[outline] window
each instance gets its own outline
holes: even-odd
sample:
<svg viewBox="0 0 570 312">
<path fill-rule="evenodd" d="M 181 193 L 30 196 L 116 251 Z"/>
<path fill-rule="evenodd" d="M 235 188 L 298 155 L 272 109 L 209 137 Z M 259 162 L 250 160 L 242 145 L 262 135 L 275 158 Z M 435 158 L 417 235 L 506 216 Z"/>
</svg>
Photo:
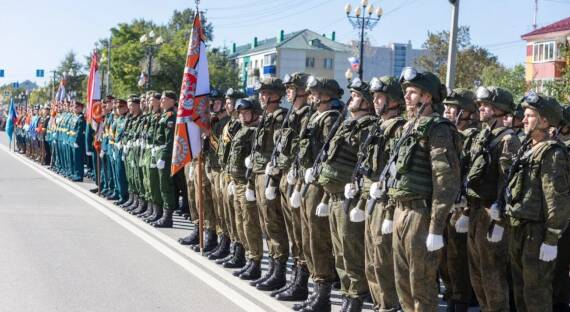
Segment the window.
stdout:
<svg viewBox="0 0 570 312">
<path fill-rule="evenodd" d="M 327 69 L 333 69 L 333 59 L 331 58 L 325 58 L 324 61 L 324 68 Z"/>
<path fill-rule="evenodd" d="M 306 60 L 306 67 L 309 68 L 314 68 L 315 66 L 315 58 L 313 57 L 307 57 Z"/>
<path fill-rule="evenodd" d="M 554 61 L 556 57 L 556 43 L 553 41 L 549 42 L 542 42 L 534 43 L 533 48 L 533 62 L 543 62 Z"/>
<path fill-rule="evenodd" d="M 273 54 L 269 54 L 264 56 L 264 59 L 263 64 L 268 65 L 275 65 L 276 63 L 276 55 L 274 52 Z"/>
</svg>

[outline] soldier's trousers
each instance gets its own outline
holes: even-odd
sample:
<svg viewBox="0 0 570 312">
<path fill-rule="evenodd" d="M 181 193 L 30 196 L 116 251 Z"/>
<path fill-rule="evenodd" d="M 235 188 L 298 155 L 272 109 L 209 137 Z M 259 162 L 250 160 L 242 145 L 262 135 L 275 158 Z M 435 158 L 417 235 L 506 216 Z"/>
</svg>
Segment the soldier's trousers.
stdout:
<svg viewBox="0 0 570 312">
<path fill-rule="evenodd" d="M 286 261 L 289 255 L 289 243 L 286 231 L 284 218 L 279 195 L 273 200 L 268 200 L 265 195 L 265 174 L 256 174 L 255 179 L 255 193 L 261 219 L 260 220 L 267 236 L 267 242 L 270 256 L 275 260 Z M 271 178 L 275 180 L 273 183 L 279 189 L 278 184 L 280 180 L 281 176 Z"/>
<path fill-rule="evenodd" d="M 508 229 L 505 228 L 503 239 L 497 243 L 492 243 L 487 240 L 488 231 L 491 221 L 488 213 L 479 200 L 469 198 L 470 217 L 467 246 L 468 250 L 470 279 L 482 312 L 493 311 L 509 311 L 509 289 L 507 277 L 508 253 Z"/>
<path fill-rule="evenodd" d="M 178 202 L 178 198 L 175 193 L 174 178 L 170 176 L 171 174 L 171 167 L 170 160 L 166 160 L 166 162 L 164 169 L 158 169 L 161 196 L 163 200 L 163 209 L 166 210 L 172 211 L 176 209 Z"/>
<path fill-rule="evenodd" d="M 148 164 L 147 166 L 148 170 L 148 181 L 147 181 L 150 193 L 149 200 L 153 203 L 159 207 L 163 207 L 163 202 L 162 195 L 160 189 L 160 182 L 159 171 L 156 166 L 156 160 L 154 156 L 153 157 L 151 152 L 147 152 Z"/>
<path fill-rule="evenodd" d="M 294 260 L 302 264 L 305 263 L 302 247 L 302 238 L 301 213 L 299 208 L 292 208 L 290 202 L 290 195 L 288 191 L 289 186 L 287 182 L 287 175 L 282 175 L 279 185 L 279 193 L 282 209 L 283 207 L 283 214 L 289 242 L 291 242 L 291 253 Z"/>
<path fill-rule="evenodd" d="M 546 231 L 545 225 L 537 222 L 531 222 L 517 226 L 511 227 L 509 246 L 514 297 L 517 311 L 522 312 L 552 311 L 552 298 L 553 294 L 552 289 L 553 274 L 555 267 L 555 261 L 546 262 L 539 259 L 540 247 L 544 240 L 544 235 Z"/>
<path fill-rule="evenodd" d="M 248 258 L 255 261 L 260 261 L 263 254 L 263 244 L 261 227 L 259 221 L 259 214 L 256 202 L 252 201 L 247 201 L 245 195 L 247 184 L 236 181 L 235 186 L 234 205 L 236 213 L 236 226 L 240 228 L 240 221 L 243 235 L 241 239 L 243 245 L 248 253 Z M 237 216 L 241 216 L 241 221 Z M 240 231 L 238 228 L 238 234 Z"/>
<path fill-rule="evenodd" d="M 332 244 L 336 270 L 340 279 L 342 294 L 350 298 L 360 298 L 369 291 L 365 272 L 364 228 L 365 226 L 364 222 L 356 223 L 350 221 L 349 215 L 345 213 L 343 206 L 344 196 L 339 193 L 335 194 L 331 194 L 330 207 L 330 214 L 329 218 Z M 356 205 L 352 204 L 350 210 Z"/>
<path fill-rule="evenodd" d="M 374 307 L 377 311 L 390 312 L 399 310 L 399 304 L 396 290 L 394 272 L 394 264 L 392 246 L 392 234 L 383 235 L 381 230 L 383 221 L 385 217 L 384 210 L 387 204 L 383 202 L 378 201 L 371 215 L 367 214 L 365 222 L 365 271 L 370 291 L 374 303 Z"/>
<path fill-rule="evenodd" d="M 190 219 L 194 224 L 198 224 L 198 217 L 197 204 L 197 200 L 195 196 L 196 194 L 194 184 L 196 174 L 194 170 L 195 162 L 192 162 L 185 165 L 184 170 L 186 181 L 188 197 L 188 202 L 190 213 Z"/>
<path fill-rule="evenodd" d="M 397 201 L 394 219 L 393 246 L 394 266 L 396 288 L 401 307 L 405 312 L 412 311 L 418 312 L 423 311 L 437 311 L 438 301 L 437 272 L 441 254 L 441 250 L 429 252 L 426 246 L 427 237 L 429 233 L 430 215 L 430 209 L 426 200 L 412 200 L 404 202 Z"/>
<path fill-rule="evenodd" d="M 220 168 L 216 168 L 210 170 L 210 180 L 212 188 L 212 194 L 213 206 L 215 215 L 215 219 L 216 229 L 218 235 L 228 235 L 228 231 L 225 220 L 224 215 L 224 209 L 222 193 L 221 184 L 222 175 Z"/>
<path fill-rule="evenodd" d="M 449 216 L 444 235 L 445 244 L 442 253 L 443 253 L 440 268 L 441 276 L 446 288 L 446 296 L 448 301 L 452 301 L 458 303 L 469 304 L 471 295 L 471 291 L 469 275 L 469 267 L 467 253 L 467 233 L 457 233 L 454 224 L 460 214 L 459 212 Z M 453 218 L 454 223 L 449 222 Z"/>
<path fill-rule="evenodd" d="M 72 152 L 73 158 L 73 164 L 72 177 L 75 179 L 81 180 L 82 182 L 84 175 L 84 159 L 85 151 L 84 147 L 78 146 L 80 147 L 74 147 Z"/>
<path fill-rule="evenodd" d="M 567 228 L 562 235 L 558 242 L 558 255 L 556 261 L 556 265 L 554 273 L 553 288 L 553 303 L 568 307 L 570 303 L 570 279 L 569 275 L 570 257 L 570 230 Z"/>
<path fill-rule="evenodd" d="M 335 270 L 335 259 L 333 256 L 333 249 L 332 245 L 330 225 L 328 217 L 320 217 L 316 215 L 316 209 L 324 195 L 323 188 L 318 185 L 310 184 L 302 201 L 301 209 L 302 241 L 304 257 L 309 271 L 314 282 L 318 283 L 334 281 L 336 277 Z"/>
<path fill-rule="evenodd" d="M 204 168 L 202 168 L 202 184 L 201 188 L 198 184 L 198 172 L 197 161 L 194 167 L 194 180 L 195 200 L 196 206 L 199 210 L 198 203 L 198 198 L 199 192 L 202 192 L 203 205 L 204 213 L 204 229 L 216 231 L 216 214 L 213 199 L 213 193 L 212 185 L 205 172 Z M 194 219 L 193 216 L 194 222 L 198 222 L 198 218 Z"/>
<path fill-rule="evenodd" d="M 224 220 L 226 224 L 226 228 L 228 229 L 228 233 L 231 241 L 241 242 L 240 238 L 236 224 L 236 213 L 234 207 L 234 196 L 229 194 L 228 190 L 227 192 L 230 177 L 226 172 L 222 171 L 221 176 L 221 192 L 223 200 L 224 210 Z"/>
</svg>

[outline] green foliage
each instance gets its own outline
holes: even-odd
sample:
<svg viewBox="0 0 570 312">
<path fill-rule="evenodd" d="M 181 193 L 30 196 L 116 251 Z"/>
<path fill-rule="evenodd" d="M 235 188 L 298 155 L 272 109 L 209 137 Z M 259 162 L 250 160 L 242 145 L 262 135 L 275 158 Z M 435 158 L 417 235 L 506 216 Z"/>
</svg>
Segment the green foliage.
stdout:
<svg viewBox="0 0 570 312">
<path fill-rule="evenodd" d="M 544 82 L 543 87 L 546 93 L 554 97 L 562 104 L 570 104 L 570 48 L 567 43 L 566 45 L 559 47 L 561 48 L 560 52 L 561 60 L 563 60 L 561 71 L 562 75 L 561 78 L 553 81 Z"/>
<path fill-rule="evenodd" d="M 504 88 L 508 90 L 513 94 L 513 98 L 517 100 L 523 96 L 528 89 L 525 79 L 525 67 L 521 63 L 511 68 L 506 68 L 501 65 L 493 65 L 485 67 L 482 71 L 481 80 L 482 85 L 491 86 L 496 86 Z"/>
<path fill-rule="evenodd" d="M 229 59 L 227 50 L 222 50 L 215 48 L 208 52 L 209 71 L 210 77 L 210 81 L 212 88 L 216 88 L 223 91 L 232 88 L 236 88 L 240 84 L 238 69 L 232 65 Z"/>
</svg>

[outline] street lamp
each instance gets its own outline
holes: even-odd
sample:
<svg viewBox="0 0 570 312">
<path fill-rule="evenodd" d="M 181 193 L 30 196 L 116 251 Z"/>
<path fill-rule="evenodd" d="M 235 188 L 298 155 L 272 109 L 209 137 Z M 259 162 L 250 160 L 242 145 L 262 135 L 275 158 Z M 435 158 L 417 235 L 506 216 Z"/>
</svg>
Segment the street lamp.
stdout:
<svg viewBox="0 0 570 312">
<path fill-rule="evenodd" d="M 148 34 L 143 34 L 139 40 L 145 50 L 145 54 L 148 59 L 147 71 L 146 88 L 148 90 L 150 86 L 150 81 L 152 66 L 152 62 L 154 54 L 160 45 L 164 44 L 164 39 L 159 35 L 158 38 L 154 39 L 156 35 L 152 29 Z"/>
<path fill-rule="evenodd" d="M 351 15 L 352 7 L 349 3 L 345 5 L 345 12 L 348 19 L 354 29 L 358 29 L 360 32 L 360 41 L 359 45 L 360 59 L 358 74 L 360 79 L 363 79 L 364 47 L 364 39 L 365 31 L 367 30 L 371 31 L 377 24 L 380 20 L 383 14 L 383 11 L 381 7 L 375 8 L 372 4 L 368 5 L 368 0 L 362 0 L 359 7 L 358 5 L 355 9 L 353 15 Z"/>
</svg>

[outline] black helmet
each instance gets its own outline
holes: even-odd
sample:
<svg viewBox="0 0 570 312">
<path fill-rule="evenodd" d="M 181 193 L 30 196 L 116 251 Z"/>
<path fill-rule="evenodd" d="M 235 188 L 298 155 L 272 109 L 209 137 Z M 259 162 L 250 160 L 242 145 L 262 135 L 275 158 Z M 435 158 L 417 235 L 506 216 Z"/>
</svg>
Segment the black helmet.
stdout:
<svg viewBox="0 0 570 312">
<path fill-rule="evenodd" d="M 432 95 L 433 104 L 437 104 L 442 102 L 447 95 L 447 90 L 446 86 L 442 84 L 439 78 L 434 74 L 430 72 L 426 72 L 420 73 L 415 68 L 411 67 L 405 67 L 402 71 L 399 81 L 401 85 L 404 90 L 409 86 L 414 86 L 422 89 L 426 91 Z"/>
<path fill-rule="evenodd" d="M 223 99 L 224 97 L 224 93 L 217 89 L 211 89 L 209 94 L 209 98 L 213 100 L 218 99 Z"/>
<path fill-rule="evenodd" d="M 362 96 L 371 106 L 373 103 L 373 97 L 371 92 L 370 91 L 370 86 L 367 82 L 363 81 L 359 78 L 356 78 L 352 79 L 348 87 L 351 92 L 356 92 L 362 95 Z"/>
<path fill-rule="evenodd" d="M 492 86 L 486 87 L 481 85 L 476 91 L 476 102 L 488 102 L 493 106 L 509 114 L 512 113 L 515 107 L 512 94 L 508 90 L 498 87 Z"/>
<path fill-rule="evenodd" d="M 234 88 L 230 88 L 226 91 L 225 96 L 225 98 L 236 99 L 245 98 L 246 96 L 244 93 L 238 90 L 232 89 Z"/>
<path fill-rule="evenodd" d="M 559 126 L 562 120 L 563 112 L 562 108 L 559 104 L 555 98 L 550 97 L 542 95 L 536 93 L 531 91 L 524 96 L 522 104 L 521 103 L 522 108 L 528 108 L 536 110 L 542 117 L 546 118 L 550 125 L 550 126 L 557 127 Z"/>
<path fill-rule="evenodd" d="M 284 79 L 283 80 L 283 85 L 286 87 L 292 85 L 296 86 L 295 87 L 304 89 L 306 88 L 306 84 L 309 77 L 309 75 L 305 73 L 301 72 L 297 72 L 290 75 L 289 74 L 285 75 Z"/>
<path fill-rule="evenodd" d="M 466 112 L 474 113 L 478 111 L 477 106 L 475 102 L 475 95 L 472 91 L 462 88 L 457 88 L 452 90 L 448 88 L 447 96 L 443 102 L 443 104 L 448 105 L 456 105 L 462 110 Z"/>
<path fill-rule="evenodd" d="M 344 94 L 344 90 L 340 87 L 337 81 L 333 79 L 323 78 L 318 78 L 314 76 L 310 76 L 307 81 L 307 91 L 316 90 L 320 91 L 331 97 L 331 99 L 338 99 Z"/>
<path fill-rule="evenodd" d="M 285 95 L 285 88 L 281 79 L 273 77 L 267 77 L 256 83 L 254 87 L 255 91 L 259 92 L 263 90 L 270 90 L 275 92 L 281 96 Z"/>
<path fill-rule="evenodd" d="M 246 110 L 251 110 L 256 113 L 260 113 L 261 107 L 257 98 L 252 96 L 252 97 L 243 98 L 237 99 L 235 106 L 235 110 L 237 111 Z"/>
</svg>

